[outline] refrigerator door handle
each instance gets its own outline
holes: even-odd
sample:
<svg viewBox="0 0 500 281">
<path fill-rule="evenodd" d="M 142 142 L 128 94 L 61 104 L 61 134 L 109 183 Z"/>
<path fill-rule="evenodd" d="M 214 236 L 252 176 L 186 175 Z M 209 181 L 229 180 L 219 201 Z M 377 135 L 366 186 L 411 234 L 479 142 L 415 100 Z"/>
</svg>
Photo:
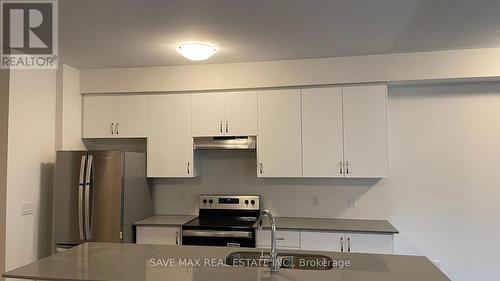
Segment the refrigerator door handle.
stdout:
<svg viewBox="0 0 500 281">
<path fill-rule="evenodd" d="M 84 182 L 85 168 L 86 160 L 86 156 L 82 156 L 81 159 L 78 190 L 78 210 L 79 230 L 80 240 L 85 240 L 84 234 L 83 211 L 83 196 Z"/>
<path fill-rule="evenodd" d="M 86 240 L 92 239 L 92 235 L 91 214 L 90 190 L 91 188 L 91 176 L 92 172 L 93 156 L 91 155 L 88 156 L 85 185 L 85 234 Z"/>
</svg>

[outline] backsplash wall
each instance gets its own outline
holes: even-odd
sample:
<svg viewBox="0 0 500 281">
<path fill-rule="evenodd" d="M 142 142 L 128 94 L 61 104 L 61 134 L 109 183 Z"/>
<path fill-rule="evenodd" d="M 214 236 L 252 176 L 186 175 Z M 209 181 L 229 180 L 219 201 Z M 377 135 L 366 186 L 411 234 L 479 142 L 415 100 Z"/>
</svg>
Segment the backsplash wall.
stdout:
<svg viewBox="0 0 500 281">
<path fill-rule="evenodd" d="M 262 195 L 263 207 L 272 210 L 273 214 L 281 216 L 320 217 L 340 217 L 347 206 L 348 196 L 361 197 L 372 186 L 378 181 L 374 179 L 353 180 L 341 179 L 295 179 L 257 178 L 256 161 L 256 150 L 228 151 L 220 151 L 208 150 L 198 152 L 201 163 L 202 176 L 192 179 L 154 179 L 156 198 L 156 213 L 161 214 L 197 214 L 198 209 L 198 194 L 243 194 Z"/>
</svg>

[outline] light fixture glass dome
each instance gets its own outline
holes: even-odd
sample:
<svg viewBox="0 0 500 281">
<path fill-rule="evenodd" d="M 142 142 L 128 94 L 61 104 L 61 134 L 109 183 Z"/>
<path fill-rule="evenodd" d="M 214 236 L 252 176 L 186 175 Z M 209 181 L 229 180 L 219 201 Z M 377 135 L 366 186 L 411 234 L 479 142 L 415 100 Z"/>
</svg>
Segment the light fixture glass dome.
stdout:
<svg viewBox="0 0 500 281">
<path fill-rule="evenodd" d="M 190 60 L 197 61 L 205 60 L 207 59 L 217 52 L 217 48 L 214 46 L 209 44 L 196 42 L 185 42 L 181 43 L 176 51 L 186 58 Z"/>
</svg>

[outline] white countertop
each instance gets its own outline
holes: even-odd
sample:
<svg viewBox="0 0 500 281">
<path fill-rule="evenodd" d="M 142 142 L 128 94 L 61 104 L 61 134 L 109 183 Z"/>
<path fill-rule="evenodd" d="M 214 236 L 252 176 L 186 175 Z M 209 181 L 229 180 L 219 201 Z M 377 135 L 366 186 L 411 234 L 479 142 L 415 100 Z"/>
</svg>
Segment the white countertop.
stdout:
<svg viewBox="0 0 500 281">
<path fill-rule="evenodd" d="M 148 218 L 139 221 L 135 223 L 134 224 L 134 225 L 139 226 L 180 226 L 197 217 L 196 215 L 155 215 Z"/>
</svg>

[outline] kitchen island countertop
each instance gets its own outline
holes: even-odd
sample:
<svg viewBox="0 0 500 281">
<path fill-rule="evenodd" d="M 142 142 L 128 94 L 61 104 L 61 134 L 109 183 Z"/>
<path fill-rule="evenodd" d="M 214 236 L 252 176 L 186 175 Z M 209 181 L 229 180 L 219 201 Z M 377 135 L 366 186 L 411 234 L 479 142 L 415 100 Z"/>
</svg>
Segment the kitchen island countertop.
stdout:
<svg viewBox="0 0 500 281">
<path fill-rule="evenodd" d="M 232 252 L 241 250 L 258 251 L 260 249 L 238 249 L 223 247 L 156 245 L 146 245 L 111 243 L 86 243 L 3 274 L 4 278 L 12 278 L 37 280 L 108 281 L 210 281 L 230 280 L 253 281 L 277 281 L 304 280 L 327 281 L 336 280 L 369 281 L 450 281 L 445 275 L 425 257 L 350 253 L 320 252 L 305 252 L 326 255 L 337 261 L 349 261 L 352 266 L 341 268 L 336 267 L 329 270 L 312 270 L 280 269 L 277 274 L 271 275 L 269 269 L 264 267 L 244 267 L 222 266 L 216 261 L 224 260 L 226 256 Z M 182 260 L 193 261 L 180 266 Z M 196 265 L 195 260 L 200 258 L 200 263 Z"/>
</svg>

